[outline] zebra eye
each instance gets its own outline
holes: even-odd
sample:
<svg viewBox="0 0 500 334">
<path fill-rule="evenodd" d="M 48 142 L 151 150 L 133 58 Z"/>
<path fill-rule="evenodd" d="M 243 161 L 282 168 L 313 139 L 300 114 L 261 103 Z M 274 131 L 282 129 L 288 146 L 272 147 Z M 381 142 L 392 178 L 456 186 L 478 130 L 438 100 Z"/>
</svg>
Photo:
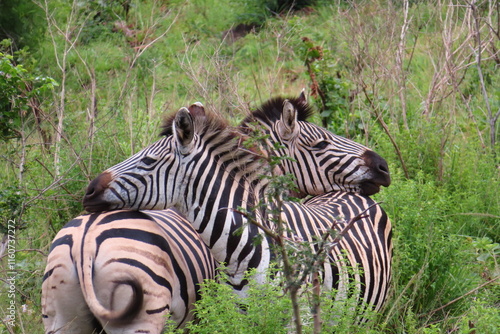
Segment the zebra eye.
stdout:
<svg viewBox="0 0 500 334">
<path fill-rule="evenodd" d="M 152 158 L 145 156 L 147 157 L 143 157 L 140 161 L 142 163 L 146 165 L 151 165 L 155 163 L 156 161 L 157 160 Z"/>
<path fill-rule="evenodd" d="M 324 140 L 322 141 L 321 141 L 317 143 L 313 146 L 314 149 L 318 149 L 319 150 L 324 149 L 329 146 L 329 142 L 325 140 Z"/>
</svg>

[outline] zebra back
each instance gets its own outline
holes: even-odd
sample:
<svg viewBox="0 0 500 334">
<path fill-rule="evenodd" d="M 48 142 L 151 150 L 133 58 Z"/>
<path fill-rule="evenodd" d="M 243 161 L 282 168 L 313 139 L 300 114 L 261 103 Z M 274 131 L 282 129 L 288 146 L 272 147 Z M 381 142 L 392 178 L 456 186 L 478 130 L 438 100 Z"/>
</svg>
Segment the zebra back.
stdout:
<svg viewBox="0 0 500 334">
<path fill-rule="evenodd" d="M 337 290 L 337 299 L 344 298 L 354 286 L 355 290 L 359 291 L 359 295 L 355 296 L 357 300 L 371 306 L 375 310 L 379 310 L 385 302 L 392 276 L 392 255 L 393 251 L 392 236 L 392 226 L 389 218 L 380 205 L 370 198 L 355 193 L 337 192 L 316 196 L 306 201 L 303 205 L 291 202 L 287 203 L 283 211 L 282 215 L 292 233 L 291 237 L 309 241 L 316 252 L 318 238 L 333 229 L 337 234 L 346 228 L 346 232 L 337 243 L 331 245 L 330 251 L 323 267 L 322 276 L 325 288 Z M 360 215 L 359 220 L 348 226 L 349 221 Z M 297 211 L 303 216 L 300 220 L 297 216 Z M 328 238 L 330 242 L 335 236 Z"/>
</svg>

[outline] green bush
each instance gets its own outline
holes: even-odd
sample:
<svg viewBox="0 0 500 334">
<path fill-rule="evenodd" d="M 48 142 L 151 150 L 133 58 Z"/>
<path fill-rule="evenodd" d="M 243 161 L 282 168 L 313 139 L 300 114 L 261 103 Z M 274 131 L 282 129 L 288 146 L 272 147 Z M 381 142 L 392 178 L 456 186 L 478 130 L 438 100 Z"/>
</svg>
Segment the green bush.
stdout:
<svg viewBox="0 0 500 334">
<path fill-rule="evenodd" d="M 0 215 L 1 219 L 0 224 L 0 233 L 6 235 L 9 229 L 8 226 L 12 223 L 16 222 L 16 228 L 20 229 L 27 226 L 19 221 L 25 208 L 23 204 L 24 200 L 26 199 L 26 195 L 18 188 L 13 186 L 8 186 L 5 188 L 0 190 Z"/>
<path fill-rule="evenodd" d="M 190 333 L 206 334 L 211 333 L 256 333 L 288 333 L 293 330 L 293 318 L 291 302 L 280 283 L 280 279 L 274 274 L 267 278 L 268 284 L 258 284 L 250 278 L 249 283 L 248 298 L 242 299 L 236 296 L 224 275 L 220 275 L 218 281 L 206 281 L 202 288 L 202 299 L 197 303 L 195 312 L 197 319 L 188 325 Z M 377 333 L 369 328 L 376 316 L 373 312 L 367 311 L 353 298 L 348 298 L 344 300 L 335 300 L 336 291 L 323 291 L 320 299 L 322 329 L 320 333 Z M 311 286 L 306 286 L 301 294 L 300 305 L 303 317 L 304 333 L 313 333 L 313 316 L 311 312 L 311 306 L 314 299 Z M 358 312 L 362 312 L 366 318 L 371 319 L 367 324 L 356 324 L 356 318 Z M 355 284 L 353 281 L 351 289 L 355 296 Z"/>
<path fill-rule="evenodd" d="M 205 282 L 201 290 L 203 298 L 197 303 L 196 312 L 197 320 L 188 326 L 191 333 L 229 333 L 285 333 L 290 322 L 291 310 L 291 302 L 283 293 L 280 287 L 272 284 L 260 285 L 250 279 L 248 299 L 242 300 L 234 294 L 232 288 L 222 274 L 219 278 L 221 282 L 211 281 Z M 245 311 L 241 310 L 239 304 Z"/>
<path fill-rule="evenodd" d="M 50 77 L 42 76 L 28 70 L 21 64 L 16 64 L 14 56 L 0 52 L 0 141 L 6 141 L 10 139 L 21 137 L 20 128 L 23 119 L 29 117 L 31 99 L 36 99 L 40 98 L 44 92 L 51 89 L 58 84 Z M 10 44 L 9 40 L 3 40 L 1 50 Z"/>
</svg>

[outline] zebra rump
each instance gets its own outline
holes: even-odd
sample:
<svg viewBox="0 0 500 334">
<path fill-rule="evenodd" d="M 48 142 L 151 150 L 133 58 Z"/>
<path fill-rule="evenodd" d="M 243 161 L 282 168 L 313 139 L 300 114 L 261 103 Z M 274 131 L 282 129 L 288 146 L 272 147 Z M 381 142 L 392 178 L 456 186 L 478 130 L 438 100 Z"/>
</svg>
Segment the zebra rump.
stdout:
<svg viewBox="0 0 500 334">
<path fill-rule="evenodd" d="M 165 327 L 167 316 L 181 329 L 193 316 L 193 303 L 200 298 L 198 289 L 203 280 L 214 278 L 216 264 L 208 249 L 188 222 L 174 210 L 158 211 L 118 211 L 80 216 L 67 223 L 56 236 L 51 246 L 42 286 L 42 315 L 46 333 L 90 333 L 103 329 L 107 333 L 161 333 Z"/>
</svg>

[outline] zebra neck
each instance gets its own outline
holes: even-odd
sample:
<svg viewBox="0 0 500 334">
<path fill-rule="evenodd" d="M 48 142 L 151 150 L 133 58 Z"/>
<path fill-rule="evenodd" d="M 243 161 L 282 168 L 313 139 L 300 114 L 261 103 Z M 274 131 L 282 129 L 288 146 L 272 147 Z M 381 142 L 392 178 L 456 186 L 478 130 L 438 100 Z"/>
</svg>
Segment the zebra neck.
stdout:
<svg viewBox="0 0 500 334">
<path fill-rule="evenodd" d="M 259 272 L 264 273 L 269 265 L 269 252 L 268 243 L 263 236 L 263 231 L 253 224 L 249 223 L 249 216 L 259 216 L 261 212 L 255 212 L 254 208 L 259 208 L 259 202 L 267 188 L 267 181 L 260 178 L 257 172 L 258 168 L 252 173 L 235 168 L 230 170 L 221 164 L 205 165 L 206 171 L 201 178 L 194 180 L 187 185 L 184 196 L 186 202 L 182 205 L 182 210 L 198 232 L 216 260 L 225 264 L 229 278 L 235 289 L 242 288 L 245 284 L 244 274 L 249 269 L 255 268 Z M 256 243 L 257 238 L 264 241 Z M 260 163 L 253 167 L 260 167 Z"/>
</svg>

